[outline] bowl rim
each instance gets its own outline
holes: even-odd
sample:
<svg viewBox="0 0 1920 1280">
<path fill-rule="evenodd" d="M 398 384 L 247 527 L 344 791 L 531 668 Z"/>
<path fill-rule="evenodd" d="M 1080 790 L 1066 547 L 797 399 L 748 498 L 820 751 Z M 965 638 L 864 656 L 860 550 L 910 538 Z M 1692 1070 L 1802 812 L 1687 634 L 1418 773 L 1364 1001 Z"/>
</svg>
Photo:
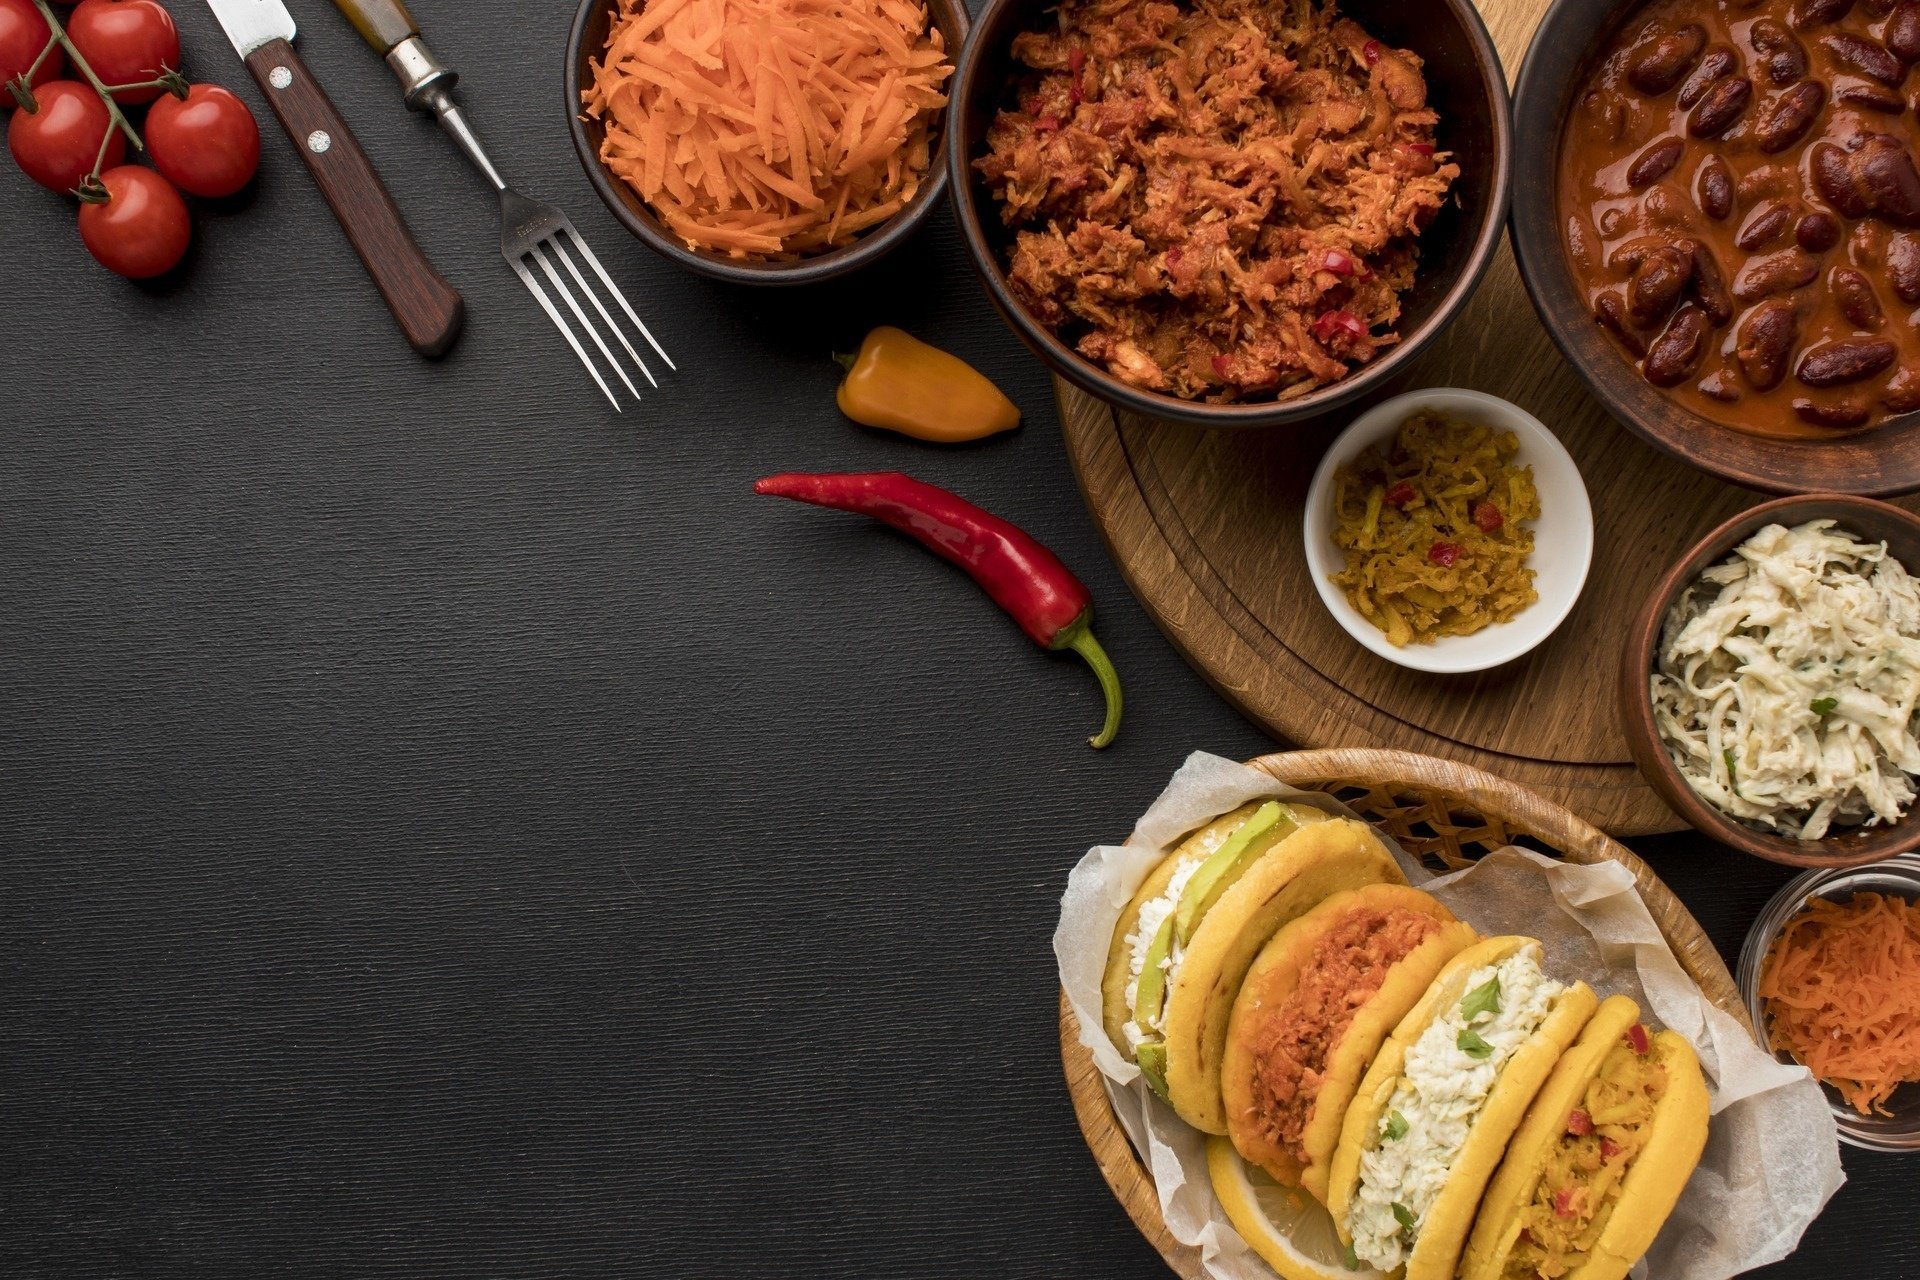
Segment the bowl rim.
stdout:
<svg viewBox="0 0 1920 1280">
<path fill-rule="evenodd" d="M 589 52 L 584 49 L 586 27 L 597 12 L 615 6 L 619 0 L 579 0 L 567 35 L 563 81 L 569 134 L 576 157 L 597 195 L 615 219 L 632 234 L 662 256 L 703 276 L 735 284 L 781 287 L 811 284 L 838 278 L 872 263 L 900 246 L 924 224 L 947 192 L 950 170 L 945 161 L 951 100 L 929 133 L 933 150 L 926 178 L 912 200 L 882 224 L 860 235 L 853 243 L 789 263 L 735 260 L 690 248 L 628 207 L 589 138 L 579 105 L 583 67 Z M 958 36 L 948 50 L 958 75 L 959 56 L 973 28 L 965 0 L 925 0 L 931 25 L 942 16 L 951 22 Z"/>
<path fill-rule="evenodd" d="M 960 136 L 984 51 L 985 36 L 1006 9 L 1025 5 L 1040 13 L 1048 7 L 1047 0 L 988 0 L 975 19 L 950 83 L 945 152 L 953 209 L 968 255 L 996 310 L 1028 347 L 1067 381 L 1107 403 L 1152 418 L 1202 426 L 1244 428 L 1274 426 L 1316 418 L 1365 396 L 1402 371 L 1451 323 L 1478 288 L 1496 254 L 1505 231 L 1512 194 L 1512 112 L 1506 74 L 1499 52 L 1472 0 L 1442 0 L 1443 8 L 1460 24 L 1475 53 L 1475 66 L 1491 100 L 1493 187 L 1462 271 L 1419 330 L 1406 335 L 1384 356 L 1340 381 L 1294 399 L 1235 404 L 1209 404 L 1136 388 L 1094 366 L 1041 325 L 1012 294 L 1003 269 L 989 248 L 969 177 L 971 161 Z M 1000 86 L 982 87 L 982 93 L 997 93 Z"/>
<path fill-rule="evenodd" d="M 1645 692 L 1652 675 L 1655 647 L 1672 601 L 1706 568 L 1726 558 L 1736 544 L 1767 523 L 1792 521 L 1783 513 L 1815 505 L 1838 505 L 1873 517 L 1876 527 L 1888 519 L 1906 525 L 1920 537 L 1920 516 L 1873 498 L 1845 493 L 1816 493 L 1775 498 L 1742 510 L 1697 540 L 1671 564 L 1649 591 L 1629 627 L 1621 661 L 1618 701 L 1623 733 L 1640 772 L 1668 806 L 1697 831 L 1744 853 L 1784 865 L 1823 870 L 1841 870 L 1865 865 L 1920 849 L 1920 804 L 1913 807 L 1898 823 L 1812 842 L 1814 848 L 1845 846 L 1836 852 L 1811 852 L 1807 843 L 1759 831 L 1716 809 L 1693 791 L 1670 760 L 1654 719 L 1650 697 Z"/>
<path fill-rule="evenodd" d="M 1767 950 L 1809 896 L 1829 897 L 1859 891 L 1845 881 L 1864 878 L 1905 879 L 1910 885 L 1909 899 L 1920 899 L 1920 854 L 1908 852 L 1866 865 L 1810 870 L 1789 880 L 1764 906 L 1745 935 L 1734 973 L 1756 1039 L 1764 1051 L 1771 1052 L 1777 1061 L 1803 1066 L 1786 1051 L 1771 1051 L 1767 1044 L 1765 1003 L 1759 993 L 1759 981 Z M 1900 1154 L 1920 1153 L 1920 1128 L 1899 1135 L 1887 1131 L 1872 1117 L 1862 1117 L 1821 1082 L 1841 1140 L 1861 1149 Z"/>
<path fill-rule="evenodd" d="M 1920 449 L 1890 466 L 1884 431 L 1888 425 L 1827 439 L 1795 439 L 1748 434 L 1702 417 L 1648 386 L 1592 322 L 1585 302 L 1572 280 L 1559 234 L 1558 159 L 1566 112 L 1581 84 L 1599 36 L 1614 29 L 1648 0 L 1552 0 L 1531 37 L 1512 91 L 1514 194 L 1510 217 L 1513 253 L 1524 288 L 1558 350 L 1609 414 L 1655 448 L 1720 479 L 1773 495 L 1843 492 L 1852 496 L 1889 497 L 1920 491 Z M 1729 437 L 1740 447 L 1724 456 L 1699 445 L 1705 431 Z M 1549 74 L 1546 64 L 1567 58 L 1569 48 L 1579 56 L 1570 74 Z M 1817 459 L 1824 469 L 1811 490 L 1805 477 Z"/>
<path fill-rule="evenodd" d="M 1540 420 L 1520 406 L 1496 396 L 1470 388 L 1432 387 L 1406 392 L 1375 405 L 1340 431 L 1321 457 L 1309 485 L 1302 515 L 1303 551 L 1320 601 L 1348 635 L 1372 653 L 1407 669 L 1440 675 L 1478 673 L 1512 662 L 1530 653 L 1557 631 L 1578 602 L 1590 571 L 1595 540 L 1591 500 L 1576 462 L 1556 436 Z M 1478 410 L 1499 416 L 1499 421 L 1486 424 L 1517 432 L 1524 448 L 1555 457 L 1575 479 L 1574 491 L 1554 497 L 1556 502 L 1578 508 L 1578 573 L 1571 575 L 1572 588 L 1560 606 L 1536 613 L 1545 601 L 1537 601 L 1509 620 L 1477 631 L 1469 640 L 1505 632 L 1514 642 L 1489 648 L 1486 656 L 1444 658 L 1431 646 L 1392 647 L 1378 629 L 1355 612 L 1324 570 L 1335 567 L 1323 545 L 1325 507 L 1335 471 L 1356 436 L 1371 436 L 1420 408 L 1437 404 L 1467 412 Z M 1572 566 L 1556 566 L 1556 574 Z"/>
</svg>

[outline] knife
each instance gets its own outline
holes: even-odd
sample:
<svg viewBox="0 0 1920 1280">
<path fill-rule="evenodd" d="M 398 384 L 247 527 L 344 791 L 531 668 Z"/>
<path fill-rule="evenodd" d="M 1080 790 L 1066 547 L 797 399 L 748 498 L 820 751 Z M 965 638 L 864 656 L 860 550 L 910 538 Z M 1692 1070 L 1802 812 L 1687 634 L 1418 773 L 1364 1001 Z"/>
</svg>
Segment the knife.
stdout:
<svg viewBox="0 0 1920 1280">
<path fill-rule="evenodd" d="M 443 355 L 459 334 L 464 314 L 463 299 L 427 260 L 408 229 L 394 201 L 332 102 L 292 46 L 296 26 L 282 0 L 207 0 L 212 11 L 263 92 L 410 345 L 424 356 Z"/>
</svg>

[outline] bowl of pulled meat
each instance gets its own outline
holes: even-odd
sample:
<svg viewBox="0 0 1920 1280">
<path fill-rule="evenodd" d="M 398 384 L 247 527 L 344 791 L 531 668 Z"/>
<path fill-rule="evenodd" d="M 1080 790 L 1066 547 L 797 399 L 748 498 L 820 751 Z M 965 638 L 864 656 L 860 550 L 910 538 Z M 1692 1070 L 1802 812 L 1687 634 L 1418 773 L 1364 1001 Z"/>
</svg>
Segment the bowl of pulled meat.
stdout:
<svg viewBox="0 0 1920 1280">
<path fill-rule="evenodd" d="M 1314 418 L 1383 386 L 1447 325 L 1478 284 L 1498 245 L 1508 201 L 1508 103 L 1501 62 L 1470 0 L 1409 7 L 1392 0 L 1062 0 L 990 0 L 967 43 L 952 81 L 946 153 L 961 229 L 996 306 L 1026 342 L 1064 377 L 1102 399 L 1151 416 L 1206 425 L 1271 425 Z"/>
</svg>

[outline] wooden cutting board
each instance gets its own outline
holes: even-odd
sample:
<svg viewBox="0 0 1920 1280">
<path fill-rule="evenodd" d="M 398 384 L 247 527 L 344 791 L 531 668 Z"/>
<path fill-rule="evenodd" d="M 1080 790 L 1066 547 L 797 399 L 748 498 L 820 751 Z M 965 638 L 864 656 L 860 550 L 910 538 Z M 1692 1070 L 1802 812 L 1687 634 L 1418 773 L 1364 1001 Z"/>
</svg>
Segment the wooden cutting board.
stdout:
<svg viewBox="0 0 1920 1280">
<path fill-rule="evenodd" d="M 1303 498 L 1317 462 L 1334 435 L 1367 406 L 1363 403 L 1318 424 L 1262 430 L 1213 430 L 1181 426 L 1120 411 L 1056 378 L 1056 392 L 1068 448 L 1094 520 L 1135 593 L 1176 647 L 1232 703 L 1278 738 L 1307 747 L 1398 747 L 1471 763 L 1538 790 L 1610 833 L 1635 836 L 1684 826 L 1642 781 L 1629 756 L 1614 703 L 1616 673 L 1626 626 L 1659 576 L 1698 536 L 1761 497 L 1707 476 L 1643 443 L 1607 414 L 1552 344 L 1519 279 L 1509 246 L 1503 245 L 1480 290 L 1450 327 L 1404 375 L 1374 399 L 1429 385 L 1474 388 L 1520 404 L 1558 434 L 1581 468 L 1595 511 L 1596 550 L 1584 596 L 1553 637 L 1529 656 L 1492 672 L 1450 678 L 1408 671 L 1369 653 L 1345 634 L 1318 599 L 1301 551 Z M 1517 70 L 1546 0 L 1479 0 L 1510 75 Z"/>
</svg>

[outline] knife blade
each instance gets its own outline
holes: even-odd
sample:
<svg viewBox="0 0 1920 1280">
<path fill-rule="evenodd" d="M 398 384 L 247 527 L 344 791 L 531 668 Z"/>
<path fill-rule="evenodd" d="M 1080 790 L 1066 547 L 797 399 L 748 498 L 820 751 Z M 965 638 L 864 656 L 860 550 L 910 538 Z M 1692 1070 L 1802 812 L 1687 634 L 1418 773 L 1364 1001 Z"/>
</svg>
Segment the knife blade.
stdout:
<svg viewBox="0 0 1920 1280">
<path fill-rule="evenodd" d="M 209 6 L 264 95 L 411 346 L 425 356 L 443 355 L 459 334 L 465 311 L 461 295 L 440 275 L 416 243 L 392 197 L 331 100 L 293 48 L 296 24 L 282 0 L 208 0 Z"/>
</svg>

